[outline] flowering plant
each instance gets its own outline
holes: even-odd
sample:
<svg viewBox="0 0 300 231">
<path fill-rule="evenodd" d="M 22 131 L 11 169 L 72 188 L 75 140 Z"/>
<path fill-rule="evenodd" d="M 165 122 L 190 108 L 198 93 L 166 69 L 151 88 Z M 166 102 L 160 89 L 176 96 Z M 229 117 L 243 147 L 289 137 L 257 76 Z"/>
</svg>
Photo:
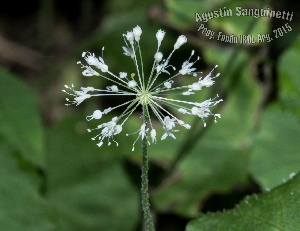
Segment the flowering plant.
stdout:
<svg viewBox="0 0 300 231">
<path fill-rule="evenodd" d="M 158 46 L 154 56 L 154 62 L 150 74 L 146 78 L 144 71 L 141 50 L 139 42 L 142 32 L 141 27 L 137 26 L 132 30 L 123 35 L 126 46 L 123 46 L 124 55 L 128 56 L 132 59 L 136 69 L 136 73 L 121 72 L 117 75 L 111 72 L 108 67 L 103 58 L 103 54 L 104 46 L 102 49 L 102 57 L 97 57 L 93 54 L 89 52 L 83 52 L 82 56 L 89 65 L 84 65 L 79 61 L 83 69 L 82 74 L 87 77 L 94 76 L 101 76 L 114 84 L 105 88 L 107 89 L 96 89 L 92 87 L 81 87 L 81 90 L 74 90 L 74 86 L 64 86 L 72 92 L 62 91 L 74 97 L 74 101 L 67 98 L 68 105 L 73 104 L 78 105 L 88 98 L 99 96 L 109 96 L 113 95 L 122 96 L 133 96 L 133 99 L 127 101 L 117 106 L 107 108 L 103 110 L 95 110 L 92 115 L 86 117 L 88 121 L 95 119 L 101 119 L 103 114 L 107 114 L 116 109 L 122 107 L 126 107 L 121 115 L 113 117 L 110 122 L 105 122 L 92 129 L 88 129 L 88 133 L 98 129 L 102 130 L 99 134 L 92 138 L 94 140 L 99 139 L 98 147 L 102 146 L 105 138 L 108 138 L 108 145 L 112 144 L 110 140 L 118 144 L 113 137 L 122 132 L 123 125 L 138 107 L 142 106 L 142 124 L 139 130 L 135 132 L 139 134 L 133 145 L 133 149 L 137 140 L 141 137 L 143 145 L 142 189 L 142 203 L 145 217 L 147 224 L 149 230 L 154 230 L 149 207 L 148 182 L 148 158 L 147 153 L 149 141 L 148 140 L 148 132 L 151 128 L 150 135 L 153 143 L 156 143 L 156 131 L 152 124 L 151 115 L 153 113 L 161 123 L 165 132 L 162 136 L 161 140 L 165 139 L 169 136 L 176 139 L 174 133 L 178 131 L 174 129 L 177 124 L 188 129 L 192 127 L 179 119 L 171 112 L 167 110 L 164 106 L 171 108 L 183 114 L 196 115 L 202 119 L 205 125 L 204 118 L 210 115 L 214 116 L 216 122 L 216 117 L 220 118 L 220 114 L 213 114 L 209 109 L 223 100 L 208 99 L 203 102 L 192 102 L 164 97 L 170 95 L 182 95 L 186 97 L 193 94 L 205 87 L 210 87 L 215 83 L 214 79 L 220 75 L 219 73 L 212 77 L 213 70 L 204 77 L 200 75 L 203 72 L 197 72 L 193 65 L 201 58 L 197 57 L 195 61 L 191 61 L 194 54 L 194 49 L 190 56 L 182 65 L 180 70 L 175 74 L 171 75 L 169 69 L 176 71 L 175 67 L 169 63 L 174 52 L 187 42 L 187 38 L 183 35 L 179 36 L 171 53 L 165 59 L 160 49 L 161 43 L 165 35 L 164 31 L 160 30 L 155 34 L 158 42 Z M 198 79 L 189 85 L 174 87 L 176 78 L 184 75 L 190 75 Z M 170 76 L 157 83 L 158 78 L 163 72 Z"/>
</svg>

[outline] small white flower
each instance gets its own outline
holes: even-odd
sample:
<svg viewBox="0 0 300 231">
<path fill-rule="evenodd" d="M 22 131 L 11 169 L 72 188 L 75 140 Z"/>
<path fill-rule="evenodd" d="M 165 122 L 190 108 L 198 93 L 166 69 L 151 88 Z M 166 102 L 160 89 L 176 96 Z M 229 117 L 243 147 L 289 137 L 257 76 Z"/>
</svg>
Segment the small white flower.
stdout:
<svg viewBox="0 0 300 231">
<path fill-rule="evenodd" d="M 144 123 L 141 127 L 140 134 L 142 138 L 141 138 L 143 141 L 144 137 L 146 137 L 146 124 Z"/>
<path fill-rule="evenodd" d="M 172 85 L 172 83 L 175 81 L 167 81 L 169 82 L 165 82 L 164 85 L 166 88 L 170 89 Z"/>
<path fill-rule="evenodd" d="M 131 134 L 134 134 L 138 132 L 139 132 L 139 134 L 137 138 L 133 144 L 132 152 L 133 150 L 134 152 L 134 146 L 135 144 L 139 138 L 140 136 L 142 140 L 146 137 L 146 133 L 149 129 L 148 127 L 146 130 L 146 125 L 145 122 L 137 132 Z M 126 134 L 127 136 L 130 134 Z"/>
<path fill-rule="evenodd" d="M 152 129 L 150 135 L 151 133 L 152 143 L 156 143 L 156 130 L 154 129 Z"/>
<path fill-rule="evenodd" d="M 191 54 L 191 55 L 188 60 L 183 63 L 182 68 L 182 69 L 178 72 L 183 75 L 187 75 L 187 74 L 189 75 L 194 74 L 192 75 L 197 75 L 197 73 L 194 73 L 192 72 L 196 70 L 196 68 L 192 68 L 192 67 L 196 62 L 197 61 L 201 58 L 199 56 L 195 62 L 189 62 L 191 58 L 194 54 L 194 49 Z"/>
<path fill-rule="evenodd" d="M 161 42 L 163 39 L 165 35 L 165 32 L 164 31 L 160 29 L 161 30 L 158 30 L 157 34 L 156 32 L 156 37 L 158 41 L 158 47 L 160 47 L 161 43 Z"/>
<path fill-rule="evenodd" d="M 114 141 L 113 136 L 120 133 L 122 130 L 122 125 L 117 125 L 117 122 L 118 118 L 116 117 L 114 117 L 110 122 L 104 123 L 98 126 L 97 128 L 93 129 L 88 129 L 88 133 L 89 132 L 93 131 L 91 130 L 102 129 L 101 133 L 96 136 L 92 138 L 92 140 L 96 140 L 97 138 L 101 141 L 98 144 L 99 148 L 103 143 L 103 139 L 108 138 L 108 146 L 109 145 L 112 143 L 109 141 L 110 137 L 117 145 L 119 144 L 115 141 Z"/>
<path fill-rule="evenodd" d="M 91 52 L 83 52 L 82 56 L 83 56 L 86 61 L 89 65 L 92 65 L 96 67 L 102 71 L 102 72 L 106 72 L 108 71 L 108 67 L 104 62 L 104 61 L 100 56 L 99 59 L 94 56 L 96 55 L 89 53 Z"/>
<path fill-rule="evenodd" d="M 64 86 L 72 93 L 65 92 L 74 97 L 74 100 L 67 99 L 68 105 L 73 104 L 78 105 L 87 99 L 96 96 L 110 96 L 108 95 L 120 96 L 125 101 L 116 106 L 94 111 L 93 114 L 86 117 L 88 121 L 95 119 L 102 120 L 103 114 L 108 114 L 115 110 L 117 112 L 124 106 L 124 111 L 107 122 L 103 122 L 94 129 L 88 129 L 88 133 L 99 129 L 100 133 L 91 139 L 100 141 L 97 144 L 99 147 L 103 145 L 104 138 L 108 140 L 108 146 L 113 141 L 118 145 L 114 137 L 122 132 L 123 125 L 138 107 L 142 107 L 143 113 L 148 119 L 144 121 L 139 130 L 131 134 L 139 134 L 133 145 L 132 151 L 135 144 L 139 138 L 145 140 L 152 139 L 152 143 L 156 143 L 156 130 L 153 126 L 152 120 L 153 114 L 161 124 L 164 131 L 161 140 L 165 139 L 169 136 L 176 140 L 174 133 L 180 130 L 175 130 L 176 126 L 181 126 L 187 129 L 192 127 L 180 119 L 173 113 L 165 108 L 171 109 L 181 114 L 191 115 L 195 115 L 201 118 L 206 126 L 204 119 L 209 116 L 214 116 L 216 123 L 216 117 L 220 118 L 220 114 L 213 114 L 210 109 L 223 100 L 208 99 L 203 102 L 193 102 L 186 100 L 182 100 L 172 97 L 168 98 L 167 95 L 178 95 L 184 97 L 194 94 L 199 91 L 204 87 L 209 87 L 213 85 L 215 81 L 213 79 L 219 76 L 219 72 L 216 76 L 212 77 L 212 70 L 209 74 L 195 82 L 189 82 L 189 84 L 182 86 L 173 86 L 183 81 L 174 81 L 174 78 L 184 75 L 191 75 L 196 77 L 200 72 L 196 72 L 195 64 L 200 58 L 193 62 L 189 61 L 194 54 L 193 50 L 190 56 L 182 65 L 180 70 L 171 75 L 172 70 L 176 72 L 176 68 L 170 64 L 173 53 L 188 41 L 184 35 L 179 36 L 170 54 L 163 60 L 163 54 L 158 50 L 165 35 L 165 31 L 159 30 L 156 35 L 158 46 L 154 56 L 154 60 L 150 74 L 144 73 L 140 51 L 139 43 L 142 32 L 141 27 L 137 26 L 132 30 L 123 35 L 124 41 L 126 45 L 122 47 L 125 55 L 131 57 L 136 70 L 127 70 L 116 75 L 109 71 L 108 67 L 105 63 L 103 57 L 98 58 L 93 54 L 89 52 L 83 52 L 82 55 L 88 65 L 84 65 L 80 62 L 78 62 L 84 70 L 83 76 L 99 76 L 113 83 L 104 89 L 95 89 L 91 87 L 82 88 L 78 91 L 74 90 L 74 86 L 70 87 L 66 85 Z M 132 73 L 130 77 L 127 77 L 127 73 Z M 150 136 L 147 134 L 150 129 Z M 135 52 L 138 47 L 139 52 Z M 101 71 L 97 73 L 97 68 Z M 169 75 L 163 75 L 164 72 Z"/>
<path fill-rule="evenodd" d="M 115 85 L 111 85 L 113 86 L 109 86 L 107 87 L 108 91 L 117 92 L 119 91 L 118 87 Z"/>
<path fill-rule="evenodd" d="M 127 56 L 129 56 L 133 59 L 135 55 L 134 53 L 134 49 L 133 48 L 123 47 L 125 46 L 122 47 L 124 51 L 123 55 L 124 54 Z"/>
<path fill-rule="evenodd" d="M 86 68 L 82 73 L 83 75 L 88 77 L 93 76 L 97 76 L 101 75 L 89 66 L 86 66 L 82 65 L 82 68 Z M 79 64 L 81 64 L 81 62 L 76 62 Z"/>
<path fill-rule="evenodd" d="M 120 72 L 119 75 L 120 78 L 122 79 L 127 77 L 127 73 L 125 72 Z"/>
<path fill-rule="evenodd" d="M 133 80 L 132 80 L 128 82 L 128 87 L 133 88 L 135 88 L 137 86 L 137 82 Z"/>
<path fill-rule="evenodd" d="M 167 60 L 162 63 L 163 64 L 157 65 L 156 70 L 159 75 L 162 71 L 163 72 L 166 73 L 170 75 L 170 74 L 166 69 L 166 68 L 171 67 L 172 67 L 175 72 L 176 68 L 174 66 L 170 65 L 168 65 L 169 60 Z"/>
<path fill-rule="evenodd" d="M 125 36 L 126 38 L 130 43 L 132 46 L 134 43 L 134 36 L 133 32 L 129 31 L 131 32 L 127 32 L 127 34 Z"/>
<path fill-rule="evenodd" d="M 133 34 L 135 38 L 136 41 L 138 42 L 140 39 L 140 35 L 141 37 L 142 32 L 141 28 L 139 26 L 135 26 L 137 27 L 133 28 Z"/>
<path fill-rule="evenodd" d="M 180 36 L 179 36 L 175 44 L 174 45 L 174 49 L 177 49 L 185 43 L 187 42 L 187 40 L 186 36 L 182 35 Z"/>
<path fill-rule="evenodd" d="M 75 105 L 77 106 L 81 103 L 86 99 L 90 98 L 91 96 L 90 94 L 86 94 L 90 91 L 94 91 L 94 88 L 92 87 L 86 87 L 88 88 L 81 87 L 81 91 L 76 91 L 72 88 L 74 88 L 74 85 L 72 85 L 72 87 L 65 85 L 65 88 L 72 90 L 75 93 L 69 93 L 64 90 L 61 90 L 64 92 L 68 94 L 69 95 L 74 96 L 74 101 L 70 101 L 67 97 L 66 99 L 67 101 L 71 103 L 71 104 L 66 104 L 67 106 L 73 104 L 77 104 Z"/>
<path fill-rule="evenodd" d="M 211 77 L 205 77 L 204 79 L 199 81 L 199 83 L 203 86 L 209 87 L 213 85 L 214 83 L 214 82 Z"/>
<path fill-rule="evenodd" d="M 168 116 L 167 115 L 164 119 L 164 123 L 167 130 L 171 130 L 174 126 L 175 127 L 174 119 L 172 119 Z"/>
<path fill-rule="evenodd" d="M 209 87 L 211 87 L 213 85 L 215 81 L 211 80 L 219 76 L 220 74 L 219 72 L 216 76 L 212 77 L 211 76 L 211 75 L 212 72 L 215 68 L 219 66 L 217 64 L 212 71 L 206 76 L 204 77 L 206 78 L 202 79 L 200 77 L 199 82 L 202 86 Z"/>
<path fill-rule="evenodd" d="M 193 107 L 191 111 L 192 111 L 192 114 L 196 115 L 202 118 L 207 117 L 208 117 L 210 111 L 208 111 L 210 110 L 204 107 L 204 108 Z"/>
<path fill-rule="evenodd" d="M 196 83 L 192 83 L 194 84 L 187 86 L 191 89 L 190 90 L 194 91 L 198 91 L 202 89 L 202 85 L 198 82 L 194 82 Z"/>
</svg>

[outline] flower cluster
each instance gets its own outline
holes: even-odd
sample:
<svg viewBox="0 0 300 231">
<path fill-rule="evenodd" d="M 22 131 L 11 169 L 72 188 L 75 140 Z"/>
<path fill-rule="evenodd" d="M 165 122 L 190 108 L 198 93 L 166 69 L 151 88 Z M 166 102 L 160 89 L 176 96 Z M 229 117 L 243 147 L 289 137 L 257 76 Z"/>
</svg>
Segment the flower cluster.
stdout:
<svg viewBox="0 0 300 231">
<path fill-rule="evenodd" d="M 103 123 L 92 129 L 88 129 L 89 133 L 98 129 L 102 131 L 93 138 L 99 140 L 98 147 L 102 146 L 104 139 L 108 138 L 108 146 L 111 140 L 118 144 L 114 139 L 114 135 L 121 133 L 123 125 L 136 109 L 138 106 L 142 106 L 143 112 L 148 120 L 144 122 L 139 130 L 134 133 L 139 133 L 137 138 L 133 145 L 134 151 L 134 145 L 139 138 L 143 139 L 147 136 L 149 129 L 152 142 L 156 143 L 156 131 L 152 124 L 151 115 L 154 114 L 161 123 L 165 132 L 161 138 L 162 141 L 169 136 L 176 139 L 174 134 L 176 125 L 180 125 L 189 130 L 191 126 L 179 119 L 172 113 L 164 108 L 166 107 L 172 108 L 180 113 L 184 114 L 195 115 L 201 118 L 206 126 L 203 118 L 210 116 L 214 116 L 216 123 L 216 117 L 220 118 L 220 114 L 213 114 L 210 110 L 211 107 L 217 104 L 222 100 L 209 99 L 201 103 L 178 100 L 165 97 L 167 95 L 182 95 L 187 96 L 199 91 L 204 87 L 210 87 L 215 83 L 214 79 L 220 75 L 211 76 L 214 69 L 204 77 L 197 77 L 203 72 L 197 72 L 193 66 L 199 60 L 199 56 L 193 61 L 191 61 L 195 51 L 192 51 L 189 59 L 183 62 L 181 69 L 172 76 L 168 70 L 176 71 L 176 68 L 169 63 L 174 52 L 187 42 L 187 38 L 183 35 L 179 36 L 171 53 L 165 59 L 160 51 L 161 43 L 165 35 L 165 31 L 159 30 L 156 34 L 156 38 L 158 42 L 158 46 L 154 56 L 154 63 L 150 74 L 146 79 L 143 69 L 141 50 L 139 43 L 142 32 L 141 27 L 137 26 L 132 30 L 123 35 L 126 46 L 123 46 L 124 55 L 129 56 L 133 61 L 137 73 L 133 73 L 121 72 L 117 75 L 111 72 L 105 63 L 103 57 L 97 57 L 93 54 L 89 52 L 83 52 L 82 56 L 88 65 L 84 65 L 79 61 L 83 69 L 82 75 L 87 76 L 100 76 L 110 81 L 113 85 L 106 87 L 106 89 L 96 89 L 92 87 L 82 87 L 80 91 L 74 90 L 74 86 L 65 86 L 68 91 L 62 90 L 66 93 L 74 97 L 73 102 L 67 98 L 68 104 L 65 105 L 75 104 L 78 105 L 88 98 L 96 96 L 102 96 L 115 95 L 124 97 L 133 95 L 133 99 L 125 102 L 117 106 L 94 111 L 92 115 L 87 116 L 87 120 L 97 119 L 101 119 L 103 114 L 107 114 L 120 107 L 126 107 L 120 116 L 113 117 L 111 121 Z M 189 85 L 173 87 L 174 83 L 174 78 L 182 75 L 190 75 L 198 79 Z M 166 73 L 169 77 L 164 79 L 158 83 L 155 82 L 162 73 Z"/>
</svg>

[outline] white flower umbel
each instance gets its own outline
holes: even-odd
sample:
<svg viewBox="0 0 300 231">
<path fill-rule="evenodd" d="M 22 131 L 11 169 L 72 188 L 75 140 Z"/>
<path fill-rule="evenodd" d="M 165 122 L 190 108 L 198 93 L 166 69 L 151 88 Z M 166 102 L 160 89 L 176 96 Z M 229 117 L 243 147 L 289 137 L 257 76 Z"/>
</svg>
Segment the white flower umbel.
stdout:
<svg viewBox="0 0 300 231">
<path fill-rule="evenodd" d="M 111 144 L 110 140 L 114 140 L 114 136 L 121 133 L 123 125 L 138 107 L 142 107 L 143 111 L 143 121 L 139 130 L 131 134 L 138 133 L 138 137 L 132 146 L 134 151 L 134 145 L 139 138 L 143 139 L 151 139 L 154 144 L 156 141 L 156 131 L 153 126 L 152 121 L 154 115 L 160 121 L 165 132 L 161 138 L 162 141 L 169 136 L 175 139 L 176 126 L 181 126 L 189 129 L 191 126 L 178 118 L 178 114 L 196 115 L 203 120 L 209 116 L 214 116 L 216 123 L 216 118 L 221 116 L 218 114 L 213 114 L 210 110 L 210 108 L 223 100 L 210 99 L 203 102 L 191 102 L 187 100 L 181 100 L 172 98 L 168 98 L 168 95 L 180 95 L 183 97 L 187 97 L 206 87 L 210 87 L 215 83 L 214 78 L 218 77 L 219 73 L 212 77 L 212 71 L 207 75 L 199 78 L 195 81 L 191 81 L 189 85 L 181 86 L 176 86 L 175 78 L 179 78 L 185 75 L 191 75 L 192 80 L 203 72 L 197 72 L 194 65 L 200 58 L 198 57 L 190 62 L 195 52 L 193 50 L 190 56 L 181 66 L 178 71 L 171 75 L 169 71 L 176 71 L 175 67 L 169 64 L 172 56 L 174 52 L 187 42 L 187 38 L 183 35 L 179 36 L 171 53 L 163 59 L 164 55 L 159 49 L 163 41 L 165 35 L 165 31 L 159 30 L 156 34 L 156 38 L 158 43 L 157 50 L 153 52 L 154 58 L 152 69 L 150 74 L 145 75 L 143 68 L 143 64 L 140 45 L 139 43 L 142 33 L 142 29 L 138 26 L 132 30 L 123 35 L 126 46 L 123 46 L 124 54 L 131 57 L 135 68 L 134 71 L 124 70 L 116 74 L 109 71 L 109 67 L 105 63 L 103 57 L 103 47 L 102 52 L 102 57 L 97 57 L 93 54 L 89 52 L 83 52 L 82 56 L 85 60 L 87 65 L 78 62 L 84 68 L 83 75 L 88 76 L 98 76 L 111 82 L 111 84 L 104 89 L 95 89 L 91 87 L 83 88 L 79 91 L 74 90 L 74 87 L 64 86 L 73 92 L 70 93 L 63 91 L 72 96 L 74 96 L 74 100 L 67 99 L 68 103 L 78 105 L 88 98 L 99 96 L 121 96 L 124 102 L 118 106 L 97 110 L 91 115 L 86 117 L 88 121 L 95 119 L 102 119 L 102 114 L 107 114 L 116 109 L 123 107 L 124 111 L 118 116 L 114 117 L 111 121 L 100 124 L 97 128 L 87 130 L 91 132 L 102 128 L 102 131 L 92 139 L 99 140 L 98 146 L 102 146 L 104 139 L 108 138 L 108 144 Z M 167 110 L 166 107 L 173 109 L 176 113 Z M 131 100 L 126 100 L 127 96 L 131 96 Z M 150 128 L 150 137 L 147 134 Z M 163 76 L 162 73 L 169 74 Z M 130 73 L 127 78 L 127 73 Z"/>
<path fill-rule="evenodd" d="M 221 116 L 218 114 L 213 114 L 209 109 L 223 100 L 209 99 L 203 102 L 192 102 L 187 100 L 179 99 L 180 97 L 187 98 L 206 87 L 210 87 L 215 83 L 214 78 L 218 77 L 219 73 L 212 77 L 212 71 L 207 75 L 195 81 L 191 81 L 190 84 L 182 86 L 176 86 L 176 82 L 182 82 L 175 79 L 186 75 L 192 75 L 191 79 L 195 79 L 201 72 L 197 72 L 194 64 L 199 60 L 199 56 L 195 61 L 190 61 L 195 52 L 193 50 L 191 55 L 181 66 L 178 71 L 171 75 L 170 71 L 177 69 L 169 63 L 174 52 L 187 42 L 186 36 L 182 35 L 178 38 L 171 53 L 167 56 L 159 50 L 165 35 L 165 31 L 160 30 L 156 33 L 156 37 L 158 44 L 157 49 L 153 53 L 154 60 L 151 72 L 145 76 L 144 72 L 141 48 L 139 43 L 142 33 L 142 29 L 138 26 L 132 30 L 123 35 L 126 46 L 122 47 L 125 55 L 131 57 L 134 67 L 134 71 L 126 70 L 114 75 L 104 61 L 103 54 L 104 47 L 102 50 L 102 57 L 97 57 L 93 54 L 89 52 L 83 52 L 82 56 L 88 65 L 84 65 L 79 61 L 84 70 L 82 74 L 87 77 L 94 76 L 99 76 L 111 82 L 105 89 L 96 89 L 92 87 L 81 87 L 79 91 L 74 90 L 74 86 L 65 86 L 68 91 L 64 90 L 67 94 L 74 97 L 74 101 L 67 98 L 68 105 L 73 104 L 78 105 L 87 99 L 98 96 L 120 96 L 124 102 L 116 106 L 94 111 L 92 114 L 86 117 L 87 121 L 94 120 L 103 120 L 103 115 L 108 114 L 114 110 L 124 108 L 122 113 L 120 113 L 109 121 L 103 122 L 94 129 L 88 129 L 88 132 L 100 131 L 92 140 L 98 140 L 97 146 L 101 147 L 106 138 L 109 146 L 111 144 L 111 140 L 117 144 L 114 137 L 122 132 L 123 125 L 138 107 L 142 107 L 142 116 L 141 127 L 135 132 L 130 134 L 138 134 L 136 139 L 133 144 L 132 151 L 135 144 L 141 137 L 142 143 L 142 170 L 141 193 L 143 213 L 147 226 L 147 230 L 155 231 L 151 215 L 150 209 L 148 187 L 148 145 L 152 139 L 152 143 L 156 143 L 156 138 L 157 134 L 152 122 L 152 117 L 156 117 L 165 131 L 161 138 L 162 141 L 168 137 L 176 139 L 174 133 L 179 131 L 175 126 L 181 126 L 187 129 L 191 129 L 191 126 L 178 118 L 178 114 L 196 115 L 203 120 L 209 116 L 214 116 L 216 123 L 216 118 Z M 173 96 L 172 98 L 168 98 L 169 94 Z M 172 111 L 165 109 L 169 107 Z M 126 73 L 131 73 L 128 77 Z M 179 98 L 173 98 L 178 95 Z M 165 73 L 168 75 L 161 75 Z"/>
</svg>

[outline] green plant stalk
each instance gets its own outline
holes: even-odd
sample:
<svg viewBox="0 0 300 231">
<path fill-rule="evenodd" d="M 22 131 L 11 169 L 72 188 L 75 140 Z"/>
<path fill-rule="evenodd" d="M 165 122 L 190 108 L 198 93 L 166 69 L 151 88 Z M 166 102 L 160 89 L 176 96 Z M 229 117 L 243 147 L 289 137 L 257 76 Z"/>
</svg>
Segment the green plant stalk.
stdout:
<svg viewBox="0 0 300 231">
<path fill-rule="evenodd" d="M 147 120 L 148 122 L 147 108 L 146 110 L 147 105 L 143 105 L 143 121 L 146 125 L 146 134 L 142 141 L 142 174 L 141 179 L 142 177 L 141 188 L 141 193 L 142 205 L 143 215 L 147 225 L 147 230 L 150 231 L 155 231 L 150 210 L 149 196 L 148 189 L 148 182 L 149 184 L 148 177 L 148 172 L 149 168 L 148 159 L 148 141 Z"/>
</svg>

